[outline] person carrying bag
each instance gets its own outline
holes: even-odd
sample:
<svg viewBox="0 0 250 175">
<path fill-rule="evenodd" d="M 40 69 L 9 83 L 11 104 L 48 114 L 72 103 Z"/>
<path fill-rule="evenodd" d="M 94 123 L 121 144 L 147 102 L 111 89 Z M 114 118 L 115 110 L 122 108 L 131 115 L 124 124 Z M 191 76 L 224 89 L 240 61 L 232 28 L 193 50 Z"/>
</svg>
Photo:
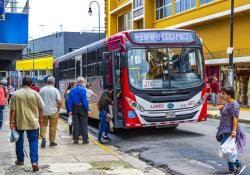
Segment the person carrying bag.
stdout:
<svg viewBox="0 0 250 175">
<path fill-rule="evenodd" d="M 230 86 L 222 88 L 221 93 L 221 99 L 227 103 L 224 105 L 220 105 L 219 107 L 221 115 L 221 119 L 220 122 L 216 136 L 217 141 L 221 143 L 219 151 L 219 156 L 228 162 L 228 171 L 225 173 L 233 173 L 237 175 L 241 174 L 245 169 L 247 167 L 238 159 L 237 158 L 237 151 L 236 147 L 243 153 L 246 142 L 246 138 L 245 135 L 241 130 L 239 126 L 238 117 L 239 119 L 240 106 L 236 100 L 235 102 L 234 95 L 234 88 Z"/>
</svg>

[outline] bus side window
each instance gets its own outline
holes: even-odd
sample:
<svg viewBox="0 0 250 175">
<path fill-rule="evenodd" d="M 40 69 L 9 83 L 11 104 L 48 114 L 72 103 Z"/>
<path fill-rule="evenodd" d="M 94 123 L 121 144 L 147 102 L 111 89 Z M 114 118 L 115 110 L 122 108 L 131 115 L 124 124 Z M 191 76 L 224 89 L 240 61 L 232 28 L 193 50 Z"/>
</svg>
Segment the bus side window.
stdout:
<svg viewBox="0 0 250 175">
<path fill-rule="evenodd" d="M 86 78 L 87 78 L 87 56 L 85 52 L 82 56 L 82 76 Z"/>
</svg>

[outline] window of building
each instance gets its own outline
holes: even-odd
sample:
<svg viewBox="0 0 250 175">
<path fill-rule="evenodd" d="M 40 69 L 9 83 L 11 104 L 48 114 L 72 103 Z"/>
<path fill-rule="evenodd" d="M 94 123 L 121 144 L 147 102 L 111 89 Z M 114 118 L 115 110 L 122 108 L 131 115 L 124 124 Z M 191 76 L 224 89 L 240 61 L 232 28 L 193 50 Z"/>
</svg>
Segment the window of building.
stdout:
<svg viewBox="0 0 250 175">
<path fill-rule="evenodd" d="M 128 15 L 128 30 L 131 30 L 132 28 L 132 12 L 128 12 L 127 17 Z"/>
<path fill-rule="evenodd" d="M 200 5 L 202 5 L 212 2 L 216 1 L 214 0 L 200 0 Z"/>
<path fill-rule="evenodd" d="M 126 13 L 118 17 L 118 32 L 124 31 L 132 29 L 132 14 L 133 13 L 130 12 Z"/>
<path fill-rule="evenodd" d="M 172 15 L 172 0 L 156 0 L 156 20 L 158 20 Z"/>
<path fill-rule="evenodd" d="M 196 7 L 196 0 L 175 0 L 175 13 L 179 13 L 185 11 L 186 11 L 195 7 Z"/>
<path fill-rule="evenodd" d="M 143 5 L 143 0 L 134 0 L 134 8 L 135 8 L 139 7 Z"/>
</svg>

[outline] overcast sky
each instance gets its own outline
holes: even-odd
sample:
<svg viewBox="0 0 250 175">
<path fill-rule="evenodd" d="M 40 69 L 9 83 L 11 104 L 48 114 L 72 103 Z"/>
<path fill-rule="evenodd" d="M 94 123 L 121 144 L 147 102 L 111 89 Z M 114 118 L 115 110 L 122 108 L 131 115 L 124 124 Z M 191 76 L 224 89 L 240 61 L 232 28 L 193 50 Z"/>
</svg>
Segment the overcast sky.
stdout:
<svg viewBox="0 0 250 175">
<path fill-rule="evenodd" d="M 62 31 L 75 31 L 79 32 L 82 30 L 91 30 L 95 27 L 98 27 L 98 8 L 96 3 L 92 3 L 91 7 L 93 12 L 92 16 L 89 16 L 88 12 L 89 8 L 89 4 L 92 0 L 30 0 L 29 28 L 29 37 L 37 38 L 51 34 L 61 30 L 59 25 L 62 25 Z M 100 3 L 101 17 L 101 27 L 104 27 L 104 0 L 96 0 Z M 43 27 L 40 25 L 46 25 Z"/>
</svg>

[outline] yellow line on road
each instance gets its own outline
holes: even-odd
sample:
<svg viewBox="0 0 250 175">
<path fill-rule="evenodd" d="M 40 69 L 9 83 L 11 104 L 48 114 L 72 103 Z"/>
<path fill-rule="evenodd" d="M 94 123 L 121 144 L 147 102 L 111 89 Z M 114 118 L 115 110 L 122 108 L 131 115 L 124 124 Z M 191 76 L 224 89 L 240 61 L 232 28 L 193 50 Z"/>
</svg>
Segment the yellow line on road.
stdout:
<svg viewBox="0 0 250 175">
<path fill-rule="evenodd" d="M 97 141 L 95 140 L 97 139 L 93 139 L 95 138 L 91 135 L 90 137 L 89 135 L 89 140 L 94 144 L 101 148 L 108 153 L 109 153 L 117 157 L 118 155 L 118 153 L 110 148 L 102 144 L 101 144 Z M 67 129 L 68 131 L 68 125 L 61 119 L 59 119 L 59 123 L 62 124 L 66 131 Z"/>
</svg>

